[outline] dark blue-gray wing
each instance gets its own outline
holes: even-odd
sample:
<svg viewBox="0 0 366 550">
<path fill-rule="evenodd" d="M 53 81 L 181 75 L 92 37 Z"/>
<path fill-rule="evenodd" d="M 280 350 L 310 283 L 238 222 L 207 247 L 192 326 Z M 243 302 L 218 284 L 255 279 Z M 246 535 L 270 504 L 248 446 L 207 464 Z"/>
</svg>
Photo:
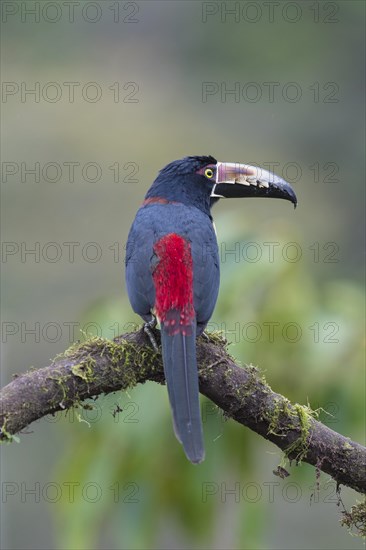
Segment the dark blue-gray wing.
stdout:
<svg viewBox="0 0 366 550">
<path fill-rule="evenodd" d="M 155 301 L 155 290 L 152 275 L 153 250 L 154 238 L 154 232 L 149 222 L 148 218 L 143 215 L 142 209 L 136 217 L 129 234 L 126 249 L 126 285 L 131 305 L 134 311 L 147 321 L 151 318 L 150 312 L 154 305 Z"/>
<path fill-rule="evenodd" d="M 202 333 L 212 315 L 216 303 L 219 290 L 220 279 L 219 264 L 219 257 L 216 236 L 212 223 L 208 220 L 201 229 L 200 231 L 196 231 L 196 235 L 191 237 L 191 246 L 193 262 L 194 284 L 194 304 L 197 320 L 197 335 Z"/>
</svg>

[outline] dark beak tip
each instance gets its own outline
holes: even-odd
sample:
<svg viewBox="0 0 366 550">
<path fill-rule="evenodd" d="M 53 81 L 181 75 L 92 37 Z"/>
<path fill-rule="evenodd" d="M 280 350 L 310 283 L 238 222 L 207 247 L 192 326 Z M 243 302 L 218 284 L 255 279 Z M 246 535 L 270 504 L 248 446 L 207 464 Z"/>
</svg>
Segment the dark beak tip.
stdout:
<svg viewBox="0 0 366 550">
<path fill-rule="evenodd" d="M 284 183 L 278 188 L 282 191 L 283 194 L 279 196 L 279 198 L 283 198 L 289 200 L 293 205 L 295 210 L 298 204 L 297 196 L 291 185 L 286 182 L 282 182 Z"/>
<path fill-rule="evenodd" d="M 294 209 L 296 209 L 298 204 L 297 196 L 296 195 L 294 191 L 292 189 L 292 192 L 290 196 L 290 200 L 293 204 L 294 205 Z"/>
</svg>

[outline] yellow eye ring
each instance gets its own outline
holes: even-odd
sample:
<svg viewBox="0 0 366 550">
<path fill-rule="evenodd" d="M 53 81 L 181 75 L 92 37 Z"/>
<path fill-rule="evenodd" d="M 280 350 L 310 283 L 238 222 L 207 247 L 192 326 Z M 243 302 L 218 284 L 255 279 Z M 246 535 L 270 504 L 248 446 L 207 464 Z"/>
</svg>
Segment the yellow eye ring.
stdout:
<svg viewBox="0 0 366 550">
<path fill-rule="evenodd" d="M 210 179 L 213 177 L 214 173 L 212 169 L 208 168 L 205 171 L 205 176 Z"/>
</svg>

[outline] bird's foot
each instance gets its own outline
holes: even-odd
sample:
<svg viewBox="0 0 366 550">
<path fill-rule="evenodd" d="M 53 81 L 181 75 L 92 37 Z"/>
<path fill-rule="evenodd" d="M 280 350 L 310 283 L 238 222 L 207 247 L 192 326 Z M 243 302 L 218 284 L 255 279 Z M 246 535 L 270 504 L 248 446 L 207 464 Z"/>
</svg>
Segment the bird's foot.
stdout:
<svg viewBox="0 0 366 550">
<path fill-rule="evenodd" d="M 150 342 L 156 353 L 159 351 L 159 350 L 153 331 L 157 324 L 157 320 L 154 316 L 150 321 L 145 323 L 143 329 L 149 338 Z"/>
</svg>

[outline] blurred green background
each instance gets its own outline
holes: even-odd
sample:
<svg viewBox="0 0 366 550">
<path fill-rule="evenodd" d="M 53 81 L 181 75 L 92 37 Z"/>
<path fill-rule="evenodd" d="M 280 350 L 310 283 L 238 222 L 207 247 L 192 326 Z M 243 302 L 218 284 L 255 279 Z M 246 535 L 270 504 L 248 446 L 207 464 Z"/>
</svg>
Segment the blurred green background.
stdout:
<svg viewBox="0 0 366 550">
<path fill-rule="evenodd" d="M 220 296 L 209 329 L 221 329 L 232 343 L 229 351 L 243 363 L 259 365 L 274 390 L 299 403 L 325 408 L 320 418 L 332 428 L 362 443 L 364 436 L 364 124 L 364 2 L 98 2 L 27 2 L 2 2 L 2 185 L 2 386 L 31 366 L 40 367 L 86 333 L 110 338 L 140 322 L 128 305 L 123 276 L 124 245 L 133 216 L 158 170 L 171 160 L 193 154 L 211 154 L 220 160 L 269 165 L 292 182 L 300 201 L 296 212 L 284 201 L 221 201 L 214 212 L 220 246 L 222 278 Z M 20 443 L 1 448 L 1 543 L 3 548 L 105 549 L 202 548 L 258 549 L 361 548 L 363 543 L 338 525 L 340 509 L 333 485 L 323 473 L 315 492 L 315 470 L 307 465 L 289 468 L 292 476 L 282 481 L 272 473 L 283 457 L 276 447 L 224 417 L 208 400 L 202 399 L 207 460 L 197 468 L 188 463 L 172 431 L 166 388 L 149 383 L 130 392 L 97 399 L 90 411 L 79 410 L 38 421 L 20 436 Z M 355 503 L 357 493 L 342 487 L 341 497 L 346 508 Z M 124 410 L 113 416 L 117 405 Z"/>
</svg>

